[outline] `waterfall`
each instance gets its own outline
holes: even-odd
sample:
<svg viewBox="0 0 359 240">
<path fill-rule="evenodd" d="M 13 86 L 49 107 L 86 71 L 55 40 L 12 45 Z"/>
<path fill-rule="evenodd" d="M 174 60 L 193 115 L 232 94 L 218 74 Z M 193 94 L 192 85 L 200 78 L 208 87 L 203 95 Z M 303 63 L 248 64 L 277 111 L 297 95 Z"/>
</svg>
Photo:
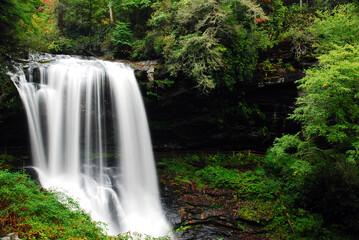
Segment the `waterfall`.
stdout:
<svg viewBox="0 0 359 240">
<path fill-rule="evenodd" d="M 93 219 L 108 224 L 109 234 L 116 234 L 129 231 L 142 233 L 154 236 L 163 236 L 169 233 L 169 226 L 161 208 L 157 178 L 146 114 L 141 96 L 133 70 L 124 64 L 91 59 L 82 59 L 77 57 L 44 55 L 35 57 L 27 64 L 19 68 L 17 72 L 10 75 L 17 88 L 27 113 L 34 167 L 38 173 L 41 185 L 46 188 L 53 188 L 64 191 L 73 198 L 79 201 L 81 207 L 92 215 Z"/>
</svg>

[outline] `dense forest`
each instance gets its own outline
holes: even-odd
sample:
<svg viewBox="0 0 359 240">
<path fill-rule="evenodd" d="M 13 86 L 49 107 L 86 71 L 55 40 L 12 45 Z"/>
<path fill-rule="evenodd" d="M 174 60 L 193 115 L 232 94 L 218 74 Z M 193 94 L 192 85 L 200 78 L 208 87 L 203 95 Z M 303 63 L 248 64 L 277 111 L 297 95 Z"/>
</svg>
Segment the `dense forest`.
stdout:
<svg viewBox="0 0 359 240">
<path fill-rule="evenodd" d="M 91 56 L 106 60 L 127 62 L 137 69 L 137 77 L 144 95 L 155 145 L 162 151 L 190 149 L 196 151 L 215 150 L 217 154 L 198 154 L 156 160 L 162 182 L 176 192 L 186 191 L 185 186 L 195 187 L 200 193 L 230 191 L 231 207 L 220 205 L 233 211 L 236 228 L 246 235 L 227 239 L 357 239 L 359 234 L 359 15 L 359 2 L 347 0 L 255 0 L 18 0 L 0 0 L 0 125 L 5 125 L 10 112 L 20 112 L 22 107 L 16 89 L 7 74 L 14 64 L 28 58 L 29 53 L 47 53 Z M 41 238 L 58 239 L 110 239 L 101 232 L 100 224 L 92 223 L 73 200 L 67 200 L 68 204 L 52 203 L 57 198 L 67 198 L 59 193 L 42 191 L 23 174 L 12 172 L 29 158 L 3 152 L 0 157 L 0 235 L 16 231 L 25 239 Z M 279 95 L 293 94 L 279 117 L 280 126 L 272 126 L 278 116 L 269 111 L 262 95 L 269 94 L 275 84 L 288 86 Z M 178 232 L 198 228 L 187 221 L 175 227 Z M 205 142 L 206 132 L 215 128 L 217 140 Z M 2 145 L 6 146 L 8 136 L 2 133 Z M 260 154 L 251 154 L 248 149 L 260 150 Z M 183 129 L 193 127 L 189 136 Z M 44 211 L 45 206 L 51 208 L 50 213 Z M 239 138 L 233 136 L 238 132 L 243 133 Z M 77 211 L 67 212 L 66 206 Z M 240 151 L 228 155 L 225 151 Z M 19 201 L 26 197 L 34 201 Z M 45 224 L 47 218 L 51 219 L 50 225 Z M 29 219 L 36 212 L 37 219 Z M 131 239 L 126 235 L 117 239 Z M 32 202 L 42 202 L 41 207 Z M 257 88 L 261 85 L 270 86 L 266 88 Z"/>
</svg>

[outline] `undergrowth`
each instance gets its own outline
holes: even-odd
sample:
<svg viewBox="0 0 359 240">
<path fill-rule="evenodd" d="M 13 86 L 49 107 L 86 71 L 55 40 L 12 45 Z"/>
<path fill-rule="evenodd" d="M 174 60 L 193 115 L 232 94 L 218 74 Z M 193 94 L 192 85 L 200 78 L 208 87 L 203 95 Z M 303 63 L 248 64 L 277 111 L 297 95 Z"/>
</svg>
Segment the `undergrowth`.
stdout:
<svg viewBox="0 0 359 240">
<path fill-rule="evenodd" d="M 129 232 L 113 236 L 109 236 L 105 234 L 106 224 L 92 221 L 90 215 L 81 209 L 77 202 L 63 193 L 52 190 L 43 189 L 24 172 L 16 172 L 14 166 L 10 165 L 16 160 L 12 155 L 0 154 L 0 236 L 14 232 L 18 232 L 20 239 L 90 239 L 137 240 L 141 239 L 148 240 L 169 240 L 169 237 L 164 237 L 156 238 L 143 234 Z"/>
<path fill-rule="evenodd" d="M 20 238 L 27 239 L 67 239 L 71 238 L 78 239 L 108 239 L 103 232 L 103 224 L 98 222 L 91 221 L 90 216 L 84 212 L 74 200 L 59 192 L 45 190 L 40 187 L 26 175 L 18 172 L 11 172 L 4 170 L 0 170 L 0 232 L 3 234 L 14 232 L 18 232 Z"/>
<path fill-rule="evenodd" d="M 307 180 L 306 173 L 310 167 L 294 158 L 282 163 L 290 165 L 285 167 L 271 160 L 271 155 L 263 156 L 259 156 L 246 152 L 233 155 L 215 154 L 217 155 L 189 155 L 183 158 L 171 159 L 162 159 L 159 164 L 162 170 L 173 176 L 175 181 L 182 182 L 196 182 L 199 189 L 205 186 L 217 189 L 223 189 L 234 190 L 235 197 L 242 205 L 238 211 L 241 220 L 238 220 L 238 227 L 246 231 L 245 223 L 250 222 L 258 224 L 268 233 L 274 233 L 279 234 L 279 239 L 348 239 L 334 228 L 326 224 L 321 215 L 310 209 L 306 209 L 302 203 L 305 197 L 305 188 L 303 187 Z"/>
</svg>

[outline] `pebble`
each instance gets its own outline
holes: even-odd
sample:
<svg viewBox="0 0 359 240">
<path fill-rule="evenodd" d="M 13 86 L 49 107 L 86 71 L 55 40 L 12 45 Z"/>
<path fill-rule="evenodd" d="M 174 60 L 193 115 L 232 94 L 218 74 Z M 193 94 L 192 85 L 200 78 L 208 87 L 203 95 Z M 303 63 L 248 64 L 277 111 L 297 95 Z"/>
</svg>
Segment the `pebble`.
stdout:
<svg viewBox="0 0 359 240">
<path fill-rule="evenodd" d="M 22 240 L 18 237 L 18 233 L 12 233 L 2 236 L 0 236 L 0 240 Z"/>
</svg>

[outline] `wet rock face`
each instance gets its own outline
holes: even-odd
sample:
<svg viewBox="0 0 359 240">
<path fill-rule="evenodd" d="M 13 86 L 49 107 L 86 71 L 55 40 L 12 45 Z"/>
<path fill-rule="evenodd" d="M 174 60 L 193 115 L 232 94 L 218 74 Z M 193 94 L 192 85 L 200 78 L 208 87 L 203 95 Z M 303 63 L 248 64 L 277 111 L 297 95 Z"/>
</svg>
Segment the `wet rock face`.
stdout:
<svg viewBox="0 0 359 240">
<path fill-rule="evenodd" d="M 295 58 L 290 46 L 284 43 L 277 47 L 262 53 L 252 81 L 243 83 L 234 90 L 230 91 L 224 87 L 219 87 L 207 94 L 201 93 L 191 81 L 180 78 L 175 79 L 175 84 L 159 93 L 162 97 L 158 100 L 150 100 L 146 102 L 146 106 L 155 151 L 174 151 L 206 149 L 227 150 L 252 149 L 264 151 L 272 144 L 274 139 L 288 133 L 296 133 L 299 129 L 299 125 L 288 118 L 289 114 L 293 112 L 298 92 L 295 81 L 305 76 L 305 69 L 317 64 L 317 59 L 309 57 L 300 59 Z M 154 78 L 171 78 L 167 73 L 156 74 Z M 138 81 L 149 82 L 146 78 L 147 67 Z M 144 96 L 147 89 L 143 87 Z"/>
<path fill-rule="evenodd" d="M 141 87 L 144 98 L 147 98 L 146 105 L 154 151 L 221 150 L 219 151 L 251 149 L 264 151 L 272 144 L 274 139 L 286 133 L 296 133 L 299 129 L 298 124 L 286 118 L 293 112 L 298 93 L 295 81 L 303 77 L 305 69 L 316 64 L 316 58 L 304 58 L 299 61 L 295 59 L 288 46 L 281 46 L 276 49 L 272 49 L 262 54 L 258 68 L 251 83 L 243 83 L 240 89 L 233 91 L 218 88 L 207 94 L 201 93 L 195 86 L 193 81 L 185 80 L 180 77 L 173 79 L 166 71 L 159 61 L 149 61 L 134 63 L 128 62 L 135 70 L 136 75 Z M 0 131 L 7 137 L 0 141 L 0 146 L 28 146 L 28 134 L 25 114 L 10 114 L 2 111 L 0 118 Z M 155 82 L 153 89 L 149 89 L 150 82 L 163 79 L 175 80 L 175 84 L 170 87 L 164 88 Z M 162 98 L 158 99 L 151 95 L 147 95 L 148 91 L 157 91 Z M 264 64 L 265 59 L 269 59 L 268 63 Z M 113 142 L 109 138 L 108 143 Z"/>
<path fill-rule="evenodd" d="M 266 85 L 262 87 L 252 85 L 244 87 L 244 96 L 241 92 L 215 91 L 207 95 L 203 95 L 196 88 L 176 86 L 179 88 L 170 90 L 158 101 L 147 102 L 146 105 L 154 147 L 156 151 L 173 151 L 207 149 L 230 150 L 246 149 L 265 150 L 272 143 L 274 138 L 286 133 L 294 132 L 299 128 L 296 124 L 286 119 L 293 110 L 298 91 L 294 82 L 287 82 L 276 85 Z"/>
<path fill-rule="evenodd" d="M 225 229 L 220 229 L 219 227 L 213 226 L 207 225 L 209 226 L 200 226 L 194 229 L 188 230 L 183 232 L 179 234 L 179 238 L 182 239 L 186 240 L 193 239 L 200 239 L 207 240 L 220 239 L 218 238 L 225 239 L 231 239 L 229 238 L 231 235 L 231 231 L 229 231 Z"/>
<path fill-rule="evenodd" d="M 179 204 L 175 196 L 170 189 L 165 185 L 163 181 L 160 183 L 161 197 L 161 201 L 163 209 L 165 209 L 166 218 L 175 229 L 179 228 L 182 222 L 180 214 L 178 210 L 179 210 Z"/>
<path fill-rule="evenodd" d="M 174 176 L 165 175 L 161 174 L 160 177 L 163 201 L 167 212 L 167 216 L 172 225 L 177 231 L 177 237 L 181 240 L 190 240 L 199 239 L 204 240 L 221 239 L 225 240 L 240 239 L 271 239 L 266 236 L 262 226 L 256 222 L 247 220 L 240 212 L 241 207 L 249 203 L 236 198 L 236 192 L 231 190 L 212 189 L 208 187 L 204 187 L 200 188 L 195 182 L 179 182 L 174 180 Z M 258 220 L 265 220 L 265 215 L 264 217 Z"/>
<path fill-rule="evenodd" d="M 0 143 L 0 149 L 2 149 L 2 152 L 6 152 L 10 154 L 16 154 L 16 153 L 20 154 L 20 151 L 27 153 L 28 151 L 29 140 L 27 118 L 26 120 L 26 115 L 22 107 L 17 108 L 19 109 L 7 110 L 0 110 L 0 130 L 1 134 Z"/>
</svg>

